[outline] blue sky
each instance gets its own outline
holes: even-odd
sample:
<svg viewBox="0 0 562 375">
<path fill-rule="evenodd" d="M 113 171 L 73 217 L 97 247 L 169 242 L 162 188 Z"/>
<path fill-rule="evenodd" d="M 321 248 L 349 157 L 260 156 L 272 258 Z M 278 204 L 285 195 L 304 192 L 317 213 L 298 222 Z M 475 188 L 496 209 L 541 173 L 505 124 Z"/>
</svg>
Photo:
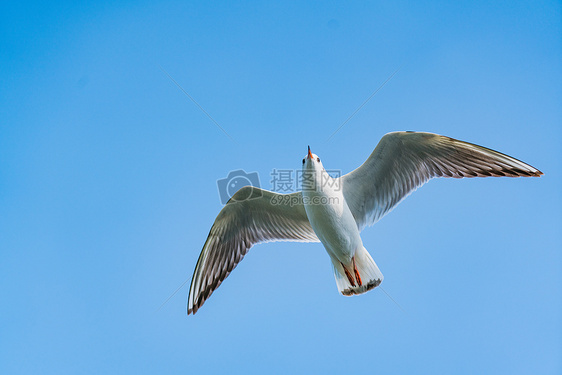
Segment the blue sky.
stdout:
<svg viewBox="0 0 562 375">
<path fill-rule="evenodd" d="M 562 189 L 562 38 L 560 1 L 379 2 L 171 2 L 145 2 L 3 2 L 0 8 L 0 300 L 0 372 L 5 374 L 126 373 L 467 373 L 553 374 L 562 372 L 562 207 L 560 193 Z M 191 275 L 202 246 L 221 205 L 215 182 L 237 168 L 259 173 L 263 188 L 270 188 L 271 169 L 299 169 L 308 144 L 327 167 L 347 173 L 363 162 L 385 133 L 397 130 L 431 131 L 492 148 L 530 163 L 546 174 L 539 179 L 508 179 L 434 180 L 417 191 L 380 222 L 362 233 L 364 243 L 386 277 L 382 285 L 401 308 L 379 289 L 350 299 L 338 295 L 328 256 L 320 244 L 269 243 L 256 246 L 195 316 L 186 317 L 187 284 L 159 310 L 159 306 Z M 332 137 L 328 137 L 398 68 L 396 75 Z M 167 77 L 166 72 L 228 133 L 230 138 Z"/>
</svg>

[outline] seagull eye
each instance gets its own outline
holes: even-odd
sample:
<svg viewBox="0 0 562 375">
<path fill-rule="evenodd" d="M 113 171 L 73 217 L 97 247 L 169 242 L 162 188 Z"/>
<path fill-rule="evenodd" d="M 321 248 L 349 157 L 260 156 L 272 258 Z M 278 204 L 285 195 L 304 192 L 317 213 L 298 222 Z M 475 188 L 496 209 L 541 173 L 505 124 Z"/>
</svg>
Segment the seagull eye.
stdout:
<svg viewBox="0 0 562 375">
<path fill-rule="evenodd" d="M 317 162 L 320 162 L 320 158 L 318 156 L 317 158 Z"/>
<path fill-rule="evenodd" d="M 305 160 L 304 157 L 302 161 L 303 165 L 305 164 Z"/>
</svg>

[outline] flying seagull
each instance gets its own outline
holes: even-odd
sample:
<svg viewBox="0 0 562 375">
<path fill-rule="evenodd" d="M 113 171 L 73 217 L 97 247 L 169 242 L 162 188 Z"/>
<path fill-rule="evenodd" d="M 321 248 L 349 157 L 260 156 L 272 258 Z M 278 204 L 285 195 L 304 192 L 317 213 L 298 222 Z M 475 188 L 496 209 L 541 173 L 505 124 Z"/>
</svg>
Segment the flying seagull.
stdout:
<svg viewBox="0 0 562 375">
<path fill-rule="evenodd" d="M 243 187 L 234 194 L 217 216 L 199 257 L 192 279 L 188 300 L 188 314 L 195 313 L 218 287 L 242 259 L 254 244 L 272 241 L 322 242 L 332 262 L 337 288 L 341 294 L 348 296 L 365 293 L 381 284 L 383 275 L 363 244 L 360 233 L 364 228 L 377 222 L 413 191 L 434 177 L 540 177 L 543 173 L 531 166 L 512 157 L 487 148 L 432 133 L 407 131 L 387 133 L 381 140 L 367 160 L 358 169 L 338 178 L 329 177 L 319 158 L 309 150 L 302 162 L 303 178 L 303 190 L 290 194 L 280 194 L 250 186 Z"/>
</svg>

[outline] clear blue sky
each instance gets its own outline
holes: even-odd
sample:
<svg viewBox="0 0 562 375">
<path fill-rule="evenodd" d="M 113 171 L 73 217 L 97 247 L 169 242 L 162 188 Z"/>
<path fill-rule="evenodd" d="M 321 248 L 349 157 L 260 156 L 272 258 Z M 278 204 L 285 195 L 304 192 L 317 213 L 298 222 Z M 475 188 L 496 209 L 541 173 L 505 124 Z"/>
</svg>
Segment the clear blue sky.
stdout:
<svg viewBox="0 0 562 375">
<path fill-rule="evenodd" d="M 2 2 L 0 12 L 0 374 L 153 373 L 360 373 L 559 374 L 562 370 L 562 178 L 562 15 L 559 1 L 371 2 L 132 2 Z M 270 243 L 255 247 L 195 316 L 186 316 L 187 284 L 158 311 L 159 306 L 190 276 L 209 230 L 221 206 L 215 182 L 237 168 L 259 173 L 264 188 L 269 188 L 272 168 L 299 169 L 308 144 L 328 168 L 349 172 L 363 162 L 385 133 L 396 130 L 430 131 L 490 147 L 530 163 L 546 174 L 540 179 L 432 180 L 376 225 L 363 231 L 363 240 L 386 277 L 382 285 L 403 310 L 379 289 L 351 299 L 338 295 L 328 256 L 320 244 Z M 328 142 L 328 137 L 399 67 L 400 71 Z M 168 72 L 231 137 L 231 141 L 161 70 Z"/>
</svg>

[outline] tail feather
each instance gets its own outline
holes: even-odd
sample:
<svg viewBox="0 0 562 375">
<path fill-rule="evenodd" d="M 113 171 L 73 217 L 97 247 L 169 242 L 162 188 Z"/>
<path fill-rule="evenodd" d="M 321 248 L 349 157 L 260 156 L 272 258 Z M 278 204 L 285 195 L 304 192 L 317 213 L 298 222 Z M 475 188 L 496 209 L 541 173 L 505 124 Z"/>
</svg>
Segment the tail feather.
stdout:
<svg viewBox="0 0 562 375">
<path fill-rule="evenodd" d="M 332 259 L 336 283 L 340 293 L 346 296 L 350 296 L 364 293 L 380 285 L 383 279 L 383 275 L 367 250 L 363 247 L 355 253 L 355 265 L 360 276 L 361 283 L 356 277 L 352 284 L 348 277 L 354 277 L 355 275 L 353 267 L 353 263 L 345 266 L 348 270 L 348 275 L 346 275 L 345 269 L 343 264 L 337 260 Z"/>
</svg>

